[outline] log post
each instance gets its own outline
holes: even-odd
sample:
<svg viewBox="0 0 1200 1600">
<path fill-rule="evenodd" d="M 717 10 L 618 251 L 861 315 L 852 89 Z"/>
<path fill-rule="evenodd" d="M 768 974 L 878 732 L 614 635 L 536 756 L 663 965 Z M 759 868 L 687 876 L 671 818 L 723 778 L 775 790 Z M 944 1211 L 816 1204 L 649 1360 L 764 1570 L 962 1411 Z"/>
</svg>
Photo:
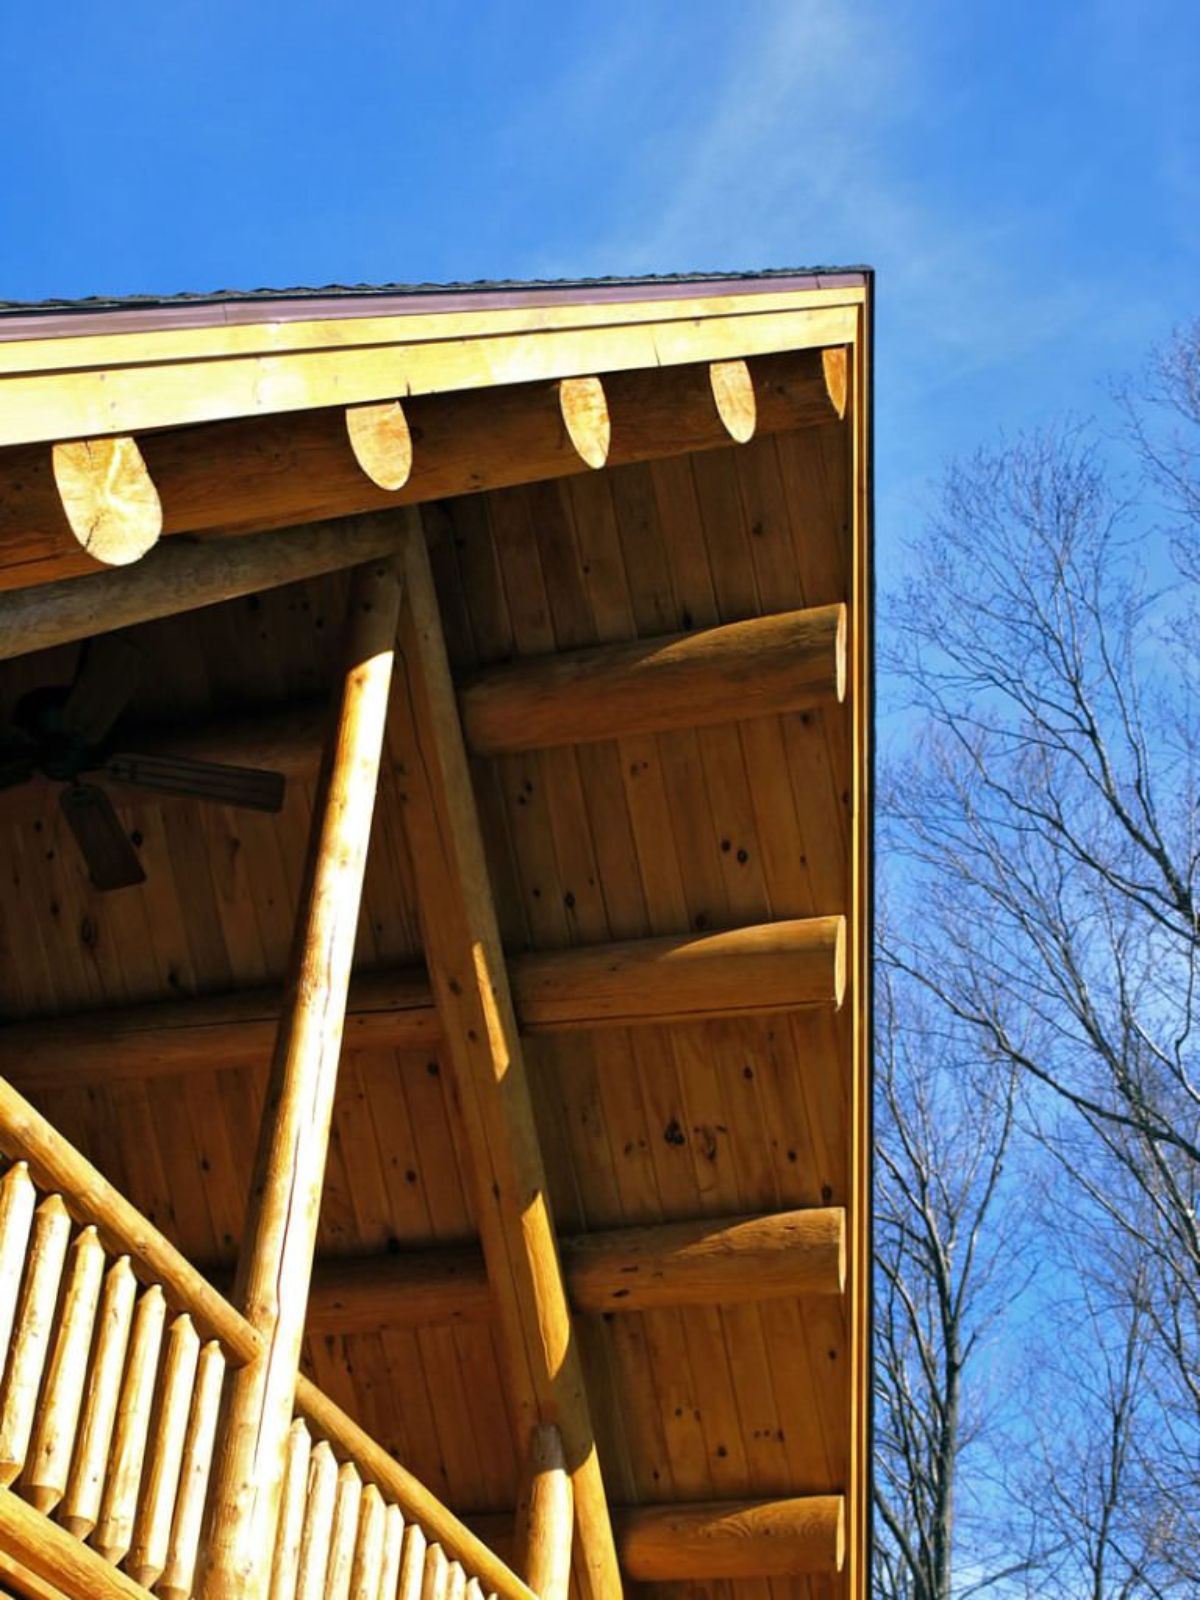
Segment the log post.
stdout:
<svg viewBox="0 0 1200 1600">
<path fill-rule="evenodd" d="M 621 1592 L 620 1576 L 580 1361 L 558 1257 L 548 1187 L 513 1008 L 433 581 L 420 522 L 415 516 L 404 554 L 405 592 L 399 628 L 404 680 L 397 685 L 390 730 L 431 980 L 443 1027 L 444 1049 L 460 1097 L 463 1133 L 475 1175 L 477 1216 L 492 1289 L 515 1429 L 521 1439 L 540 1421 L 560 1427 L 574 1494 L 580 1600 L 614 1600 Z"/>
<path fill-rule="evenodd" d="M 356 573 L 348 615 L 345 670 L 334 729 L 323 767 L 284 1005 L 275 1047 L 245 1237 L 233 1298 L 263 1341 L 262 1352 L 234 1374 L 221 1434 L 198 1592 L 206 1600 L 223 1600 L 232 1593 L 253 1600 L 266 1594 L 296 1385 L 346 1003 L 391 678 L 400 591 L 398 570 L 391 562 L 374 562 Z"/>
<path fill-rule="evenodd" d="M 540 1600 L 567 1600 L 571 1566 L 573 1497 L 559 1430 L 551 1425 L 541 1425 L 533 1430 L 517 1505 L 514 1566 Z"/>
</svg>

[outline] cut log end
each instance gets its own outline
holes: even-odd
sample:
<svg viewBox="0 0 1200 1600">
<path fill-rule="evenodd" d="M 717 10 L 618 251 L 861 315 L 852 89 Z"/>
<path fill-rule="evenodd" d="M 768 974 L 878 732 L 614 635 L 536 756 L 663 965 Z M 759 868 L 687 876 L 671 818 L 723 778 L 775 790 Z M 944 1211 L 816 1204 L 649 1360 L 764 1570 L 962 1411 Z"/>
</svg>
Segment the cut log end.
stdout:
<svg viewBox="0 0 1200 1600">
<path fill-rule="evenodd" d="M 822 352 L 822 361 L 828 397 L 839 421 L 845 416 L 849 392 L 849 350 L 844 346 L 825 348 Z"/>
<path fill-rule="evenodd" d="M 753 437 L 757 427 L 757 410 L 753 380 L 747 363 L 743 358 L 712 363 L 709 370 L 711 387 L 718 414 L 732 441 L 738 443 L 748 443 Z"/>
<path fill-rule="evenodd" d="M 348 407 L 345 414 L 348 436 L 355 459 L 362 470 L 378 488 L 397 493 L 408 483 L 413 463 L 413 445 L 408 420 L 399 400 L 377 404 L 368 404 Z"/>
<path fill-rule="evenodd" d="M 559 385 L 559 404 L 564 427 L 577 453 L 587 466 L 599 470 L 607 464 L 611 442 L 611 422 L 605 390 L 600 379 L 595 376 L 563 379 Z"/>
<path fill-rule="evenodd" d="M 736 1502 L 641 1508 L 618 1515 L 622 1561 L 627 1577 L 646 1582 L 784 1577 L 841 1572 L 845 1559 L 845 1504 L 843 1496 L 831 1494 L 758 1502 Z"/>
<path fill-rule="evenodd" d="M 848 607 L 844 604 L 840 604 L 836 607 L 837 613 L 834 642 L 834 693 L 838 704 L 844 703 L 847 689 L 848 635 Z"/>
<path fill-rule="evenodd" d="M 127 565 L 139 559 L 158 542 L 163 524 L 161 500 L 135 439 L 129 436 L 60 442 L 52 447 L 53 474 L 67 521 L 81 548 L 97 562 L 111 566 Z"/>
<path fill-rule="evenodd" d="M 842 916 L 830 920 L 836 924 L 833 934 L 833 1002 L 835 1009 L 840 1009 L 844 1001 L 846 982 L 847 954 L 847 940 L 846 921 Z"/>
</svg>

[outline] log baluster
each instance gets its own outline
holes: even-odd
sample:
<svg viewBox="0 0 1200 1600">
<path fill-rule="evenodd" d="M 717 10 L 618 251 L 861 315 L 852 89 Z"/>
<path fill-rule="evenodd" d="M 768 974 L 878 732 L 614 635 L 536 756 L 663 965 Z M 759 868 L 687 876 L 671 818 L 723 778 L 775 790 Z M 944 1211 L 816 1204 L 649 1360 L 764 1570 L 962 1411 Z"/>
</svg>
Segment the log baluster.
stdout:
<svg viewBox="0 0 1200 1600">
<path fill-rule="evenodd" d="M 60 1515 L 60 1522 L 78 1539 L 85 1540 L 97 1524 L 134 1311 L 137 1283 L 129 1257 L 123 1254 L 107 1271 L 97 1322 L 98 1326 L 77 1446 Z"/>
<path fill-rule="evenodd" d="M 427 1541 L 423 1530 L 416 1523 L 410 1523 L 404 1531 L 397 1600 L 421 1600 L 427 1551 Z"/>
<path fill-rule="evenodd" d="M 297 1418 L 289 1431 L 269 1595 L 270 1600 L 295 1600 L 299 1571 L 301 1546 L 306 1516 L 312 1445 L 311 1436 L 304 1422 Z"/>
<path fill-rule="evenodd" d="M 11 1166 L 0 1183 L 0 1376 L 5 1369 L 36 1203 L 36 1193 L 26 1162 L 18 1161 Z"/>
<path fill-rule="evenodd" d="M 66 1489 L 86 1379 L 89 1355 L 105 1264 L 104 1253 L 95 1227 L 87 1227 L 80 1232 L 70 1250 L 68 1275 L 53 1348 L 23 1478 L 25 1497 L 45 1515 L 62 1499 Z"/>
<path fill-rule="evenodd" d="M 141 1295 L 135 1313 L 108 1474 L 104 1488 L 99 1519 L 91 1541 L 94 1548 L 113 1565 L 120 1563 L 130 1548 L 147 1444 L 158 1364 L 166 1317 L 166 1306 L 162 1289 L 155 1284 Z"/>
<path fill-rule="evenodd" d="M 321 1441 L 312 1449 L 304 1519 L 299 1554 L 296 1593 L 296 1600 L 324 1600 L 325 1584 L 338 1484 L 338 1465 L 328 1442 Z"/>
<path fill-rule="evenodd" d="M 377 1600 L 382 1576 L 385 1532 L 385 1505 L 379 1490 L 374 1484 L 367 1484 L 362 1492 L 357 1534 L 354 1550 L 349 1592 L 351 1600 Z"/>
<path fill-rule="evenodd" d="M 324 1595 L 326 1600 L 348 1600 L 352 1571 L 362 1493 L 361 1477 L 352 1463 L 346 1462 L 339 1469 Z"/>
<path fill-rule="evenodd" d="M 397 1506 L 389 1504 L 385 1511 L 383 1546 L 380 1579 L 377 1592 L 379 1600 L 397 1600 L 401 1574 L 401 1566 L 405 1529 L 403 1515 Z"/>
<path fill-rule="evenodd" d="M 61 1197 L 52 1193 L 37 1206 L 34 1218 L 25 1279 L 17 1315 L 16 1329 L 0 1402 L 0 1485 L 8 1487 L 24 1468 L 35 1418 L 35 1407 L 48 1351 L 69 1237 L 70 1219 Z"/>
<path fill-rule="evenodd" d="M 210 1474 L 221 1393 L 226 1369 L 226 1358 L 218 1341 L 209 1341 L 200 1352 L 187 1434 L 184 1442 L 178 1494 L 171 1529 L 166 1565 L 156 1589 L 162 1600 L 186 1600 L 192 1591 L 202 1520 Z"/>
<path fill-rule="evenodd" d="M 169 1331 L 144 1480 L 132 1541 L 125 1563 L 128 1573 L 146 1588 L 152 1588 L 165 1568 L 199 1355 L 199 1338 L 189 1315 L 184 1314 L 174 1319 Z"/>
<path fill-rule="evenodd" d="M 440 1544 L 435 1543 L 428 1546 L 426 1553 L 419 1600 L 448 1600 L 448 1591 L 450 1572 L 450 1566 L 444 1550 Z"/>
</svg>

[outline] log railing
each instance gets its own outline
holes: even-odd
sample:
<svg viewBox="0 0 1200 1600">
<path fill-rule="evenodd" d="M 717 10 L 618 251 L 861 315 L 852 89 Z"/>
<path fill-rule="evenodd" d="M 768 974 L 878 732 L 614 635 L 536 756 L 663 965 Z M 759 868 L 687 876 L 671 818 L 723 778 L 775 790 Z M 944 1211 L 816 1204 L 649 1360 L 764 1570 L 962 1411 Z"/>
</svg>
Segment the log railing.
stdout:
<svg viewBox="0 0 1200 1600">
<path fill-rule="evenodd" d="M 261 1336 L 81 1154 L 7 1084 L 0 1080 L 0 1150 L 7 1159 L 0 1182 L 0 1543 L 11 1563 L 64 1594 L 187 1600 L 193 1591 L 219 1434 L 225 1375 L 260 1354 Z M 313 1384 L 298 1381 L 270 1590 L 271 1600 L 334 1592 L 388 1600 L 465 1600 L 535 1600 L 532 1592 L 489 1548 Z"/>
<path fill-rule="evenodd" d="M 64 1558 L 61 1539 L 9 1509 L 0 1523 L 8 1551 L 67 1592 L 130 1592 L 109 1585 L 104 1563 L 168 1600 L 183 1600 L 191 1593 L 225 1371 L 252 1352 L 249 1329 L 159 1233 L 7 1085 L 0 1085 L 0 1145 L 9 1161 L 0 1185 L 0 1476 L 45 1520 L 53 1513 L 62 1533 L 104 1559 L 94 1571 L 77 1551 Z"/>
</svg>

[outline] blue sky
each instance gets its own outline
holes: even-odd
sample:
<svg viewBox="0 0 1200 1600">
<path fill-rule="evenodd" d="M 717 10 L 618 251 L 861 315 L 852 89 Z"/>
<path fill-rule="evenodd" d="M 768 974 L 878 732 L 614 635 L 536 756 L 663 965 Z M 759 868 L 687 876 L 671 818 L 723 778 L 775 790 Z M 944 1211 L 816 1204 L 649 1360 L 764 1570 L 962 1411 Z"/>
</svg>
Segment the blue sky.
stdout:
<svg viewBox="0 0 1200 1600">
<path fill-rule="evenodd" d="M 1061 410 L 1103 407 L 1105 383 L 1200 306 L 1200 6 L 1183 0 L 1008 0 L 682 0 L 378 2 L 165 0 L 13 4 L 0 11 L 0 297 L 20 298 L 344 282 L 586 274 L 868 262 L 880 271 L 877 386 L 881 557 L 887 572 L 943 456 Z"/>
</svg>

